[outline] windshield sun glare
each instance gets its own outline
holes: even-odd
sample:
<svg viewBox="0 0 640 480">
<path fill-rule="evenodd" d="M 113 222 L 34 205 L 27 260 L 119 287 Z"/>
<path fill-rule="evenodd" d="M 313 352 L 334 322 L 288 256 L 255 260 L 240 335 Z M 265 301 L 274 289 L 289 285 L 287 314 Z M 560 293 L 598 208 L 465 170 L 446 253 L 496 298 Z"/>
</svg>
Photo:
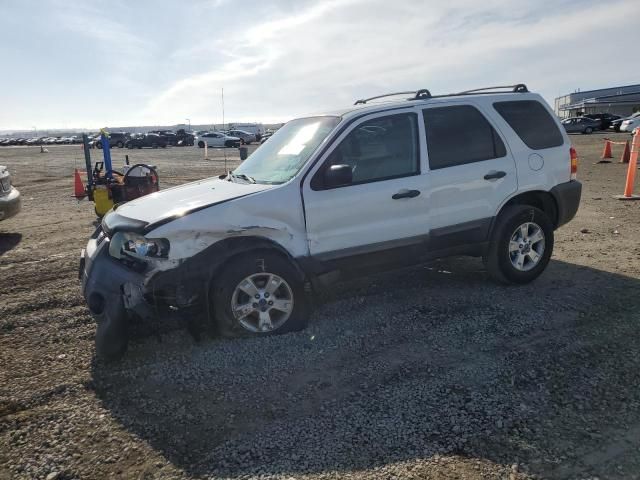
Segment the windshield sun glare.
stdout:
<svg viewBox="0 0 640 480">
<path fill-rule="evenodd" d="M 321 116 L 292 120 L 279 129 L 272 137 L 251 154 L 232 174 L 237 175 L 245 175 L 253 179 L 258 183 L 278 184 L 287 182 L 296 175 L 305 164 L 317 148 L 327 137 L 340 121 L 340 117 L 330 116 Z"/>
</svg>

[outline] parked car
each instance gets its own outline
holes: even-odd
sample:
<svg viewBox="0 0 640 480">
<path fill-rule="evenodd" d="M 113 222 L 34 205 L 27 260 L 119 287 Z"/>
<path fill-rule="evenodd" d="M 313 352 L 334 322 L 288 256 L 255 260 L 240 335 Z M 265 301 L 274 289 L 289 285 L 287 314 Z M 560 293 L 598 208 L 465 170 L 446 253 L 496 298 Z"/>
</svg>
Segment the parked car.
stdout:
<svg viewBox="0 0 640 480">
<path fill-rule="evenodd" d="M 240 138 L 242 144 L 250 144 L 257 141 L 256 134 L 241 130 L 229 130 L 226 134 L 232 137 Z"/>
<path fill-rule="evenodd" d="M 623 120 L 620 125 L 619 132 L 633 132 L 634 129 L 640 126 L 640 112 L 638 112 Z"/>
<path fill-rule="evenodd" d="M 16 188 L 12 186 L 10 174 L 6 166 L 0 166 L 0 221 L 7 219 L 19 213 L 21 206 L 21 200 L 20 193 Z"/>
<path fill-rule="evenodd" d="M 599 121 L 584 117 L 573 117 L 562 120 L 562 125 L 567 133 L 577 133 L 590 134 L 594 131 L 600 129 L 600 123 Z"/>
<path fill-rule="evenodd" d="M 179 129 L 176 131 L 177 141 L 176 146 L 193 146 L 195 137 L 193 134 L 183 129 Z"/>
<path fill-rule="evenodd" d="M 109 137 L 108 137 L 110 149 L 115 146 L 119 148 L 123 148 L 127 142 L 130 137 L 130 134 L 125 132 L 109 132 Z M 97 136 L 97 137 L 94 141 L 94 146 L 99 149 L 103 149 L 102 148 L 101 136 Z"/>
<path fill-rule="evenodd" d="M 233 123 L 229 125 L 229 130 L 241 130 L 250 133 L 254 134 L 256 138 L 256 141 L 261 141 L 262 136 L 265 132 L 265 129 L 263 125 L 258 123 Z"/>
<path fill-rule="evenodd" d="M 240 138 L 229 136 L 221 132 L 208 132 L 199 136 L 194 139 L 195 144 L 200 148 L 204 148 L 206 141 L 207 147 L 234 147 L 236 148 L 240 146 L 241 142 Z"/>
<path fill-rule="evenodd" d="M 177 145 L 178 141 L 177 136 L 173 131 L 169 130 L 153 130 L 148 133 L 153 133 L 162 136 L 165 140 L 167 145 L 171 145 L 172 146 Z"/>
<path fill-rule="evenodd" d="M 7 138 L 5 139 L 0 139 L 0 146 L 9 146 L 11 143 L 12 139 Z"/>
<path fill-rule="evenodd" d="M 582 116 L 585 118 L 589 118 L 593 120 L 600 121 L 599 130 L 605 130 L 610 128 L 612 122 L 616 120 L 621 118 L 621 116 L 608 113 L 595 113 L 593 114 L 586 114 Z"/>
<path fill-rule="evenodd" d="M 640 112 L 636 112 L 638 113 L 635 113 L 630 116 L 619 118 L 617 119 L 612 121 L 610 126 L 609 128 L 615 130 L 613 131 L 619 132 L 620 130 L 621 125 L 624 121 L 635 117 L 640 115 Z"/>
<path fill-rule="evenodd" d="M 167 148 L 167 141 L 165 137 L 158 134 L 152 133 L 146 133 L 148 134 L 137 135 L 133 136 L 127 140 L 125 146 L 130 149 L 135 148 L 140 149 L 144 147 L 157 148 Z"/>
<path fill-rule="evenodd" d="M 422 90 L 408 100 L 366 104 L 325 115 L 298 118 L 287 123 L 236 169 L 228 174 L 168 189 L 123 205 L 107 214 L 81 254 L 82 293 L 97 324 L 96 342 L 98 355 L 117 358 L 126 350 L 129 315 L 148 319 L 168 311 L 202 312 L 224 337 L 261 336 L 304 329 L 311 310 L 310 293 L 343 277 L 454 255 L 482 256 L 490 277 L 500 282 L 518 284 L 530 283 L 544 271 L 553 252 L 554 230 L 574 218 L 581 196 L 581 184 L 576 180 L 577 155 L 568 136 L 542 98 L 519 85 L 512 90 L 434 97 Z"/>
</svg>

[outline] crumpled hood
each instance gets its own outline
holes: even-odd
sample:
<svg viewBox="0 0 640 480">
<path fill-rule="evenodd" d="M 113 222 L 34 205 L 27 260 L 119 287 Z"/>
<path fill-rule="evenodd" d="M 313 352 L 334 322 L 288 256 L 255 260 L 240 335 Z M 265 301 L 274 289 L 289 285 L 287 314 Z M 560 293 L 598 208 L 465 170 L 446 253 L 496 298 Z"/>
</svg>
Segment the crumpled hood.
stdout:
<svg viewBox="0 0 640 480">
<path fill-rule="evenodd" d="M 179 217 L 192 211 L 204 208 L 211 205 L 243 196 L 271 188 L 274 185 L 262 184 L 248 184 L 231 182 L 214 177 L 163 190 L 134 200 L 117 207 L 117 215 L 123 216 L 150 224 L 165 220 L 172 217 Z"/>
</svg>

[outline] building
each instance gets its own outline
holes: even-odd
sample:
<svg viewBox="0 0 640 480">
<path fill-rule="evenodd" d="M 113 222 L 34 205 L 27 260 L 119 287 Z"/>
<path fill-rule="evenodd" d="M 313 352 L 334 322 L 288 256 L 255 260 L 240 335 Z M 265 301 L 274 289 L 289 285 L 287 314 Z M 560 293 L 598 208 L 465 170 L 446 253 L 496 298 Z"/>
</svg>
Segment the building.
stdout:
<svg viewBox="0 0 640 480">
<path fill-rule="evenodd" d="M 561 118 L 576 117 L 584 114 L 597 113 L 609 113 L 626 117 L 637 111 L 640 111 L 640 83 L 635 85 L 621 86 L 595 90 L 584 91 L 580 91 L 564 95 L 555 99 L 554 108 L 557 115 Z"/>
</svg>

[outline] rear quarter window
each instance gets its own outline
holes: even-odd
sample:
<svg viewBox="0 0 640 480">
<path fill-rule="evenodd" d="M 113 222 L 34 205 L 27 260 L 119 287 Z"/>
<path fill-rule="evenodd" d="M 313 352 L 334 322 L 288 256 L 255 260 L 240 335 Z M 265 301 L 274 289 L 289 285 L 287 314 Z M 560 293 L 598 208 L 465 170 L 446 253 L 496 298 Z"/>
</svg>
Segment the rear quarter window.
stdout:
<svg viewBox="0 0 640 480">
<path fill-rule="evenodd" d="M 527 146 L 534 150 L 538 150 L 556 147 L 563 145 L 564 141 L 563 137 L 555 122 L 549 112 L 540 102 L 533 100 L 520 100 L 518 101 L 511 101 L 497 102 L 493 104 L 495 109 L 510 126 Z"/>
</svg>

